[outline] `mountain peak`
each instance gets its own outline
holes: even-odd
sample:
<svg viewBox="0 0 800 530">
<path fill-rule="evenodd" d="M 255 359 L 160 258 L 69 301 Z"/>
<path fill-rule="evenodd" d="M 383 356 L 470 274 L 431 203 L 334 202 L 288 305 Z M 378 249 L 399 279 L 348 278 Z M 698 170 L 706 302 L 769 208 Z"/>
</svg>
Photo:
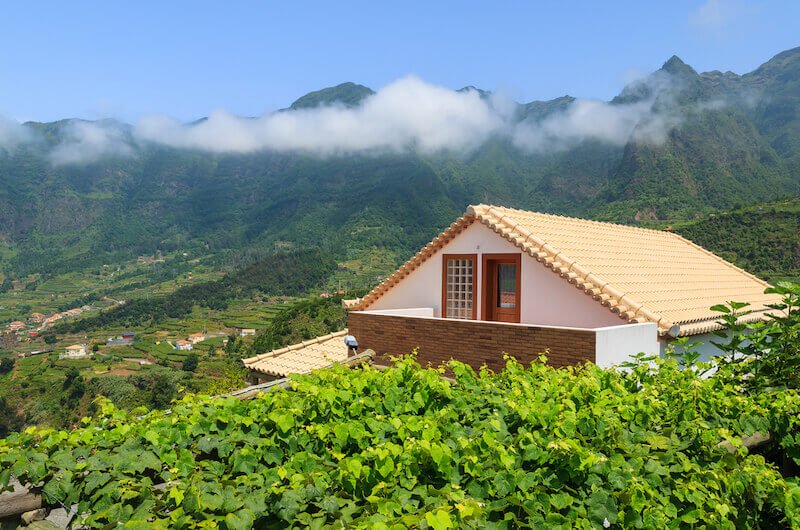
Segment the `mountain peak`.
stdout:
<svg viewBox="0 0 800 530">
<path fill-rule="evenodd" d="M 326 88 L 306 94 L 291 104 L 290 109 L 295 110 L 334 104 L 341 104 L 347 107 L 355 107 L 365 98 L 375 93 L 373 90 L 365 86 L 351 82 L 346 82 L 335 86 Z"/>
<path fill-rule="evenodd" d="M 676 55 L 674 55 L 665 62 L 661 68 L 661 70 L 674 75 L 697 75 L 697 72 L 692 67 L 687 64 Z"/>
<path fill-rule="evenodd" d="M 492 94 L 491 92 L 478 88 L 473 85 L 468 85 L 457 90 L 458 93 L 465 93 L 473 91 L 477 93 L 481 98 L 481 99 L 485 99 L 489 98 Z"/>
</svg>

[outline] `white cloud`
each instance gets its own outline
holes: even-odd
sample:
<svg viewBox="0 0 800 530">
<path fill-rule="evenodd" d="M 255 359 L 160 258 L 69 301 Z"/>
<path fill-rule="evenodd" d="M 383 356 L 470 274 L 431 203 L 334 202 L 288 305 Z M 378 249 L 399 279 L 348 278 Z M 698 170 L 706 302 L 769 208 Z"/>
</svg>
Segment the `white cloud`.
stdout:
<svg viewBox="0 0 800 530">
<path fill-rule="evenodd" d="M 671 127 L 675 125 L 675 121 L 652 111 L 652 100 L 628 104 L 616 105 L 594 100 L 576 100 L 565 111 L 550 115 L 540 122 L 536 123 L 523 122 L 514 129 L 513 140 L 517 146 L 532 151 L 562 150 L 586 140 L 596 140 L 615 145 L 625 145 L 631 138 L 650 143 L 662 143 Z"/>
<path fill-rule="evenodd" d="M 29 130 L 24 127 L 18 122 L 0 115 L 0 150 L 12 150 L 21 144 L 32 141 L 33 136 Z"/>
<path fill-rule="evenodd" d="M 296 151 L 325 155 L 359 152 L 397 152 L 412 149 L 425 153 L 441 151 L 466 151 L 476 148 L 492 136 L 508 137 L 521 148 L 533 151 L 567 148 L 581 141 L 592 139 L 623 146 L 633 135 L 639 140 L 661 142 L 676 120 L 655 114 L 652 109 L 655 96 L 666 91 L 664 80 L 653 81 L 653 95 L 650 99 L 630 104 L 612 104 L 591 100 L 576 100 L 565 110 L 552 114 L 540 122 L 517 123 L 513 117 L 514 105 L 511 99 L 496 95 L 484 100 L 476 91 L 457 92 L 427 83 L 417 78 L 409 77 L 396 81 L 366 99 L 354 109 L 337 105 L 275 113 L 252 119 L 240 118 L 223 111 L 216 111 L 199 124 L 187 125 L 165 116 L 152 116 L 140 120 L 135 129 L 137 139 L 178 147 L 220 152 L 246 153 L 261 150 Z"/>
<path fill-rule="evenodd" d="M 179 147 L 200 149 L 218 152 L 250 152 L 262 149 L 301 151 L 325 155 L 361 151 L 398 151 L 411 148 L 426 152 L 454 149 L 460 150 L 474 148 L 503 127 L 503 115 L 474 91 L 460 93 L 426 83 L 414 77 L 407 77 L 394 82 L 352 109 L 337 105 L 275 113 L 254 119 L 243 119 L 222 111 L 215 111 L 203 122 L 188 127 L 163 115 L 141 119 L 136 128 L 137 136 L 142 139 Z"/>
<path fill-rule="evenodd" d="M 75 121 L 68 125 L 65 131 L 65 139 L 54 148 L 49 154 L 50 161 L 56 165 L 90 163 L 106 157 L 125 157 L 133 155 L 133 149 L 126 141 L 122 130 L 116 126 L 101 122 L 95 122 Z"/>
<path fill-rule="evenodd" d="M 518 107 L 510 98 L 495 94 L 483 99 L 477 91 L 458 92 L 409 77 L 391 83 L 353 108 L 335 105 L 273 113 L 256 118 L 242 118 L 221 110 L 211 113 L 208 119 L 192 124 L 185 124 L 164 115 L 145 117 L 130 130 L 115 122 L 74 121 L 64 129 L 61 141 L 48 152 L 49 158 L 54 165 L 89 163 L 108 157 L 131 157 L 141 145 L 148 143 L 220 153 L 249 153 L 265 150 L 306 153 L 325 156 L 355 153 L 416 152 L 469 152 L 493 137 L 508 140 L 521 149 L 532 153 L 567 149 L 589 139 L 623 147 L 630 139 L 658 144 L 666 140 L 669 131 L 680 123 L 683 114 L 673 102 L 671 97 L 679 88 L 668 74 L 660 72 L 635 82 L 623 95 L 622 104 L 592 100 L 578 100 L 538 121 L 520 121 L 516 113 Z M 29 131 L 14 121 L 0 118 L 0 148 L 34 140 Z M 726 103 L 714 101 L 697 104 L 697 110 L 710 110 Z"/>
</svg>

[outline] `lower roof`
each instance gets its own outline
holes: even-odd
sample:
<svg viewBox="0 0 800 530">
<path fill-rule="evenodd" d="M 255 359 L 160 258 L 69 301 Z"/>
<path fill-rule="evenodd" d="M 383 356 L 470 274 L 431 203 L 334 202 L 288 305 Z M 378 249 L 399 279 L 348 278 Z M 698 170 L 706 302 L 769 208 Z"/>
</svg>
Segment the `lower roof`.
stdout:
<svg viewBox="0 0 800 530">
<path fill-rule="evenodd" d="M 285 377 L 291 374 L 302 374 L 348 360 L 348 350 L 343 340 L 348 330 L 344 330 L 319 337 L 297 344 L 271 351 L 242 361 L 245 367 L 272 376 Z"/>
</svg>

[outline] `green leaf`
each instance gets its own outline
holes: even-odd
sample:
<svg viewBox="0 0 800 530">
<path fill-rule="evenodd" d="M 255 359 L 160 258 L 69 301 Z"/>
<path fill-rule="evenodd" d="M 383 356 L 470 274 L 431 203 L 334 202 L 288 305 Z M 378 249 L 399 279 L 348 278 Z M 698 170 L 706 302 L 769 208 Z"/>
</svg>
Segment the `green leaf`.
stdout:
<svg viewBox="0 0 800 530">
<path fill-rule="evenodd" d="M 279 430 L 283 433 L 287 433 L 294 427 L 295 423 L 294 416 L 289 411 L 281 412 L 273 411 L 275 412 L 270 413 L 269 418 L 275 423 Z"/>
<path fill-rule="evenodd" d="M 235 512 L 225 515 L 225 524 L 229 530 L 247 530 L 251 529 L 256 518 L 252 511 L 247 508 L 243 508 Z"/>
<path fill-rule="evenodd" d="M 558 510 L 562 510 L 572 505 L 574 501 L 573 497 L 567 493 L 562 492 L 562 493 L 551 494 L 549 499 L 552 506 Z"/>
<path fill-rule="evenodd" d="M 429 512 L 425 514 L 426 523 L 434 530 L 445 530 L 453 527 L 452 521 L 448 512 L 444 510 L 438 510 L 435 512 Z"/>
</svg>

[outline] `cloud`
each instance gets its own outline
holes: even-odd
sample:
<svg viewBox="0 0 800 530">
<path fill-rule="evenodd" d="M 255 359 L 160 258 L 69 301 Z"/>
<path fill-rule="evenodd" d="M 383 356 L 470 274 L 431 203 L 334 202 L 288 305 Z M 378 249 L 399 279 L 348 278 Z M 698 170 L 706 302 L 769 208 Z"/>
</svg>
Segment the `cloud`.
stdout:
<svg viewBox="0 0 800 530">
<path fill-rule="evenodd" d="M 505 137 L 524 150 L 565 149 L 584 140 L 598 140 L 622 146 L 632 137 L 642 141 L 661 142 L 676 123 L 675 117 L 653 111 L 654 100 L 668 90 L 668 83 L 657 77 L 650 81 L 647 100 L 624 104 L 614 104 L 592 100 L 577 100 L 564 110 L 556 112 L 538 122 L 518 122 L 515 118 L 515 104 L 508 98 L 495 95 L 485 99 L 475 90 L 458 92 L 430 84 L 414 77 L 407 77 L 390 84 L 354 108 L 335 105 L 270 114 L 255 119 L 241 118 L 222 111 L 214 111 L 205 121 L 187 125 L 166 116 L 145 117 L 136 125 L 134 134 L 139 141 L 153 142 L 179 148 L 196 149 L 222 153 L 247 153 L 261 150 L 296 151 L 322 155 L 344 154 L 358 152 L 398 152 L 412 150 L 424 153 L 447 151 L 468 151 L 476 148 L 492 137 Z"/>
<path fill-rule="evenodd" d="M 125 137 L 124 131 L 118 126 L 109 122 L 97 122 L 75 121 L 68 125 L 64 132 L 65 137 L 49 154 L 50 161 L 55 165 L 78 164 L 91 163 L 103 158 L 112 157 L 127 157 L 133 155 L 134 150 Z"/>
<path fill-rule="evenodd" d="M 33 136 L 31 132 L 16 121 L 10 119 L 0 115 L 0 150 L 6 151 L 10 151 L 22 144 L 33 140 Z"/>
<path fill-rule="evenodd" d="M 550 114 L 537 122 L 524 121 L 515 125 L 511 136 L 514 144 L 525 150 L 539 152 L 564 150 L 588 140 L 597 141 L 622 147 L 631 140 L 658 145 L 666 141 L 669 131 L 679 125 L 682 119 L 682 114 L 675 102 L 675 94 L 681 89 L 681 82 L 663 71 L 647 76 L 628 84 L 622 94 L 624 102 L 608 102 L 586 99 L 577 99 L 564 109 Z"/>
<path fill-rule="evenodd" d="M 321 156 L 345 155 L 355 153 L 417 152 L 425 154 L 445 152 L 464 153 L 476 149 L 492 138 L 508 141 L 526 152 L 548 152 L 568 149 L 585 141 L 597 141 L 623 147 L 630 140 L 659 144 L 666 140 L 670 130 L 680 123 L 687 109 L 680 109 L 673 96 L 681 90 L 680 80 L 666 72 L 660 71 L 628 86 L 614 102 L 583 99 L 577 100 L 538 119 L 521 119 L 521 107 L 507 97 L 496 94 L 482 96 L 477 90 L 455 91 L 428 83 L 416 77 L 406 77 L 392 83 L 365 99 L 356 108 L 336 104 L 307 109 L 281 111 L 254 118 L 242 118 L 221 110 L 213 112 L 206 119 L 188 125 L 162 114 L 146 117 L 131 127 L 109 120 L 94 122 L 76 120 L 66 125 L 57 144 L 47 152 L 53 165 L 90 163 L 104 158 L 133 156 L 142 147 L 152 144 L 217 153 L 251 153 L 261 151 L 298 152 Z M 0 119 L 0 148 L 29 140 L 27 129 L 12 121 Z M 727 103 L 720 101 L 696 104 L 696 110 L 713 110 Z"/>
<path fill-rule="evenodd" d="M 688 20 L 690 25 L 695 28 L 704 32 L 710 32 L 717 35 L 726 33 L 735 24 L 741 20 L 749 11 L 747 6 L 740 0 L 707 0 L 690 14 Z"/>
<path fill-rule="evenodd" d="M 494 108 L 491 101 L 483 100 L 476 91 L 458 92 L 428 84 L 415 77 L 407 77 L 392 83 L 353 109 L 337 105 L 275 113 L 254 119 L 243 119 L 222 111 L 213 112 L 204 122 L 187 126 L 165 116 L 143 118 L 136 127 L 136 135 L 141 139 L 183 148 L 193 148 L 219 152 L 245 153 L 263 149 L 286 151 L 300 151 L 325 155 L 363 151 L 399 151 L 412 148 L 422 152 L 431 152 L 451 149 L 460 150 L 475 148 L 504 126 L 503 111 Z"/>
<path fill-rule="evenodd" d="M 669 130 L 675 124 L 673 120 L 652 111 L 653 101 L 646 101 L 630 104 L 616 105 L 594 100 L 576 100 L 565 111 L 550 115 L 540 122 L 534 123 L 523 122 L 514 129 L 513 140 L 517 146 L 532 151 L 562 150 L 586 140 L 595 140 L 619 146 L 624 145 L 632 138 L 642 142 L 663 143 Z"/>
</svg>

